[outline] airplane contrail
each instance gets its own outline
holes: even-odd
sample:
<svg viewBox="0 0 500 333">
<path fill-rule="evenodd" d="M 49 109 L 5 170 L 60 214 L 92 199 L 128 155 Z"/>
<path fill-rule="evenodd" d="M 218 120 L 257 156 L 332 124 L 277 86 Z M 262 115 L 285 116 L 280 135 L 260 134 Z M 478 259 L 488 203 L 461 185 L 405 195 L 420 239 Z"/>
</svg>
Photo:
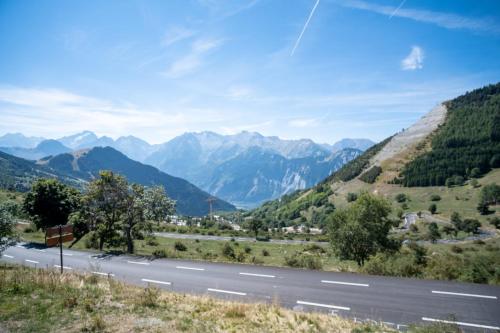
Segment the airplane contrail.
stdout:
<svg viewBox="0 0 500 333">
<path fill-rule="evenodd" d="M 293 56 L 299 44 L 304 33 L 307 28 L 310 21 L 320 1 L 321 0 L 317 0 L 314 6 L 311 11 L 307 20 L 292 50 L 290 56 Z"/>
<path fill-rule="evenodd" d="M 391 19 L 399 10 L 404 4 L 407 0 L 403 0 L 400 4 L 394 11 L 390 16 L 389 19 Z"/>
</svg>

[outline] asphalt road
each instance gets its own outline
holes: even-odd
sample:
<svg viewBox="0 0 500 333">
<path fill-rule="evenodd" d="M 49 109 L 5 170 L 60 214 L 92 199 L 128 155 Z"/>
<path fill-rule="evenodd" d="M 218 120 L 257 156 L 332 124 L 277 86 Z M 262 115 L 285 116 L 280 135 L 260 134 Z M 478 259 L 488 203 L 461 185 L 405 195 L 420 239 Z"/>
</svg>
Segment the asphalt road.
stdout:
<svg viewBox="0 0 500 333">
<path fill-rule="evenodd" d="M 200 294 L 207 294 L 222 298 L 248 302 L 278 302 L 283 306 L 297 310 L 332 312 L 339 315 L 364 320 L 384 321 L 388 325 L 404 330 L 408 324 L 444 320 L 456 322 L 466 330 L 491 332 L 500 329 L 500 287 L 485 285 L 400 278 L 383 277 L 355 274 L 314 271 L 236 264 L 210 263 L 210 262 L 163 259 L 153 260 L 134 256 L 97 254 L 82 251 L 64 250 L 64 269 L 103 275 L 110 274 L 114 278 L 138 285 L 150 284 L 173 291 Z M 33 247 L 29 244 L 19 244 L 6 250 L 0 260 L 35 267 L 56 267 L 59 263 L 59 248 Z"/>
</svg>

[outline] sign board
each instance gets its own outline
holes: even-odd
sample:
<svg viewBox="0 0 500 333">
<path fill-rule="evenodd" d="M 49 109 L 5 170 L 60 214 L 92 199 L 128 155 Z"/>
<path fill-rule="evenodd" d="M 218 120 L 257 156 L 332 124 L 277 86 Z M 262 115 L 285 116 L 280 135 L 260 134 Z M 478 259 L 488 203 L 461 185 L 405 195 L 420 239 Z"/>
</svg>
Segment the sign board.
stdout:
<svg viewBox="0 0 500 333">
<path fill-rule="evenodd" d="M 59 236 L 59 231 L 60 227 L 58 226 L 54 226 L 56 227 L 47 228 L 46 231 L 46 237 L 48 238 L 56 236 L 56 235 Z M 64 225 L 62 226 L 61 227 L 61 232 L 63 235 L 66 234 L 73 233 L 73 225 Z"/>
<path fill-rule="evenodd" d="M 59 245 L 60 238 L 58 234 L 57 236 L 49 238 L 47 238 L 46 245 L 49 247 L 55 246 Z M 74 238 L 73 234 L 66 234 L 61 237 L 62 243 L 72 241 Z"/>
</svg>

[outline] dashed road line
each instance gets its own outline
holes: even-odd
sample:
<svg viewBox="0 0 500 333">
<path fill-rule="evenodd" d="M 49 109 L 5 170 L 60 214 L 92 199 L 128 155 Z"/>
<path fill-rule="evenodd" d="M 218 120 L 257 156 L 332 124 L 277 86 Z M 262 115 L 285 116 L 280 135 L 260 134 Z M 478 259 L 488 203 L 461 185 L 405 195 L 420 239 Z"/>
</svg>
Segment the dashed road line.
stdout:
<svg viewBox="0 0 500 333">
<path fill-rule="evenodd" d="M 128 261 L 127 262 L 131 264 L 146 265 L 150 265 L 150 263 L 144 262 Z"/>
<path fill-rule="evenodd" d="M 206 269 L 202 268 L 191 267 L 183 266 L 176 266 L 177 269 L 192 270 L 199 271 L 203 271 Z"/>
<path fill-rule="evenodd" d="M 158 284 L 171 285 L 171 282 L 162 281 L 146 279 L 142 278 L 144 279 L 141 279 L 141 281 L 146 282 Z"/>
<path fill-rule="evenodd" d="M 68 256 L 73 256 L 73 254 L 67 253 L 63 253 L 63 255 Z"/>
<path fill-rule="evenodd" d="M 459 293 L 453 292 L 437 291 L 433 290 L 432 293 L 436 294 L 453 295 L 460 296 L 473 297 L 482 298 L 493 299 L 497 299 L 497 296 L 482 295 L 478 294 Z"/>
<path fill-rule="evenodd" d="M 45 253 L 47 251 L 40 249 L 35 249 L 36 251 Z"/>
<path fill-rule="evenodd" d="M 274 275 L 258 274 L 254 273 L 250 273 L 240 272 L 239 275 L 252 276 L 258 277 L 275 278 L 275 276 Z"/>
<path fill-rule="evenodd" d="M 1 256 L 4 257 L 12 259 L 15 258 L 13 256 L 4 254 L 4 255 Z"/>
<path fill-rule="evenodd" d="M 463 326 L 479 328 L 495 330 L 500 330 L 500 327 L 487 325 L 477 324 L 462 322 L 445 320 L 430 318 L 426 317 L 422 317 L 423 322 L 424 321 L 435 322 L 439 322 L 449 324 L 453 324 Z"/>
<path fill-rule="evenodd" d="M 340 281 L 322 280 L 321 281 L 322 283 L 331 284 L 347 285 L 352 286 L 369 287 L 369 284 L 355 283 L 346 282 Z"/>
<path fill-rule="evenodd" d="M 63 269 L 72 270 L 73 268 L 67 266 L 63 266 Z M 60 265 L 54 265 L 54 267 L 58 268 L 62 268 L 61 267 Z"/>
<path fill-rule="evenodd" d="M 35 264 L 39 264 L 39 262 L 37 261 L 26 259 L 25 260 L 26 262 L 35 263 Z"/>
<path fill-rule="evenodd" d="M 346 307 L 333 305 L 318 303 L 309 302 L 297 300 L 297 304 L 314 306 L 321 307 L 323 307 L 333 309 L 350 311 L 350 307 Z"/>
<path fill-rule="evenodd" d="M 208 291 L 220 293 L 233 294 L 235 295 L 246 296 L 247 294 L 243 292 L 232 291 L 217 289 L 211 288 L 207 288 Z"/>
<path fill-rule="evenodd" d="M 115 275 L 111 273 L 100 272 L 94 271 L 95 272 L 91 272 L 94 274 L 106 276 L 109 276 L 114 277 Z"/>
</svg>

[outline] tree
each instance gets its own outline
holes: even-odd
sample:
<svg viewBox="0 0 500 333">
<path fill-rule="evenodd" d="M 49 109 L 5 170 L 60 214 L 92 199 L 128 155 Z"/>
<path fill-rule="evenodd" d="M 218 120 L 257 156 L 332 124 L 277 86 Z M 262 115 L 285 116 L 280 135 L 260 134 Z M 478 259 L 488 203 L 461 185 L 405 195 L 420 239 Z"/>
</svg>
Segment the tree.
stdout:
<svg viewBox="0 0 500 333">
<path fill-rule="evenodd" d="M 451 223 L 454 225 L 455 229 L 460 230 L 461 230 L 461 226 L 462 222 L 460 215 L 458 212 L 453 212 L 450 219 Z"/>
<path fill-rule="evenodd" d="M 9 246 L 13 245 L 17 239 L 15 231 L 15 223 L 13 218 L 9 211 L 4 207 L 0 207 L 0 256 L 4 250 Z"/>
<path fill-rule="evenodd" d="M 248 228 L 254 232 L 256 238 L 258 235 L 258 231 L 262 228 L 263 224 L 262 220 L 256 218 L 252 218 L 248 223 Z"/>
<path fill-rule="evenodd" d="M 498 229 L 500 228 L 500 218 L 498 217 L 493 217 L 490 221 L 489 219 L 490 224 L 494 226 L 497 230 Z"/>
<path fill-rule="evenodd" d="M 134 183 L 129 189 L 128 194 L 125 200 L 125 208 L 124 219 L 122 224 L 123 232 L 127 245 L 127 253 L 133 253 L 134 251 L 133 235 L 136 234 L 145 229 L 150 230 L 147 223 L 145 222 L 144 213 L 145 208 L 144 199 L 144 187 Z"/>
<path fill-rule="evenodd" d="M 331 243 L 335 253 L 342 259 L 355 260 L 361 267 L 367 258 L 379 250 L 395 249 L 397 245 L 387 237 L 393 223 L 388 217 L 391 210 L 390 204 L 385 199 L 366 193 L 362 193 L 358 198 L 350 207 L 344 209 L 338 210 L 331 216 L 328 224 Z"/>
<path fill-rule="evenodd" d="M 144 192 L 144 197 L 143 199 L 144 203 L 145 215 L 146 219 L 153 220 L 158 224 L 166 219 L 169 215 L 173 215 L 175 212 L 175 201 L 170 199 L 167 195 L 165 190 L 163 186 L 155 186 L 147 188 Z"/>
<path fill-rule="evenodd" d="M 478 211 L 483 215 L 489 214 L 489 205 L 497 205 L 500 201 L 500 185 L 493 183 L 484 186 L 481 190 L 480 195 L 478 207 Z"/>
<path fill-rule="evenodd" d="M 429 207 L 429 211 L 431 214 L 435 214 L 437 210 L 437 208 L 436 204 L 432 203 Z"/>
<path fill-rule="evenodd" d="M 400 193 L 396 195 L 395 198 L 398 203 L 402 203 L 406 201 L 407 199 L 407 198 L 406 194 L 402 193 Z"/>
<path fill-rule="evenodd" d="M 347 202 L 353 202 L 357 200 L 358 195 L 355 193 L 349 192 L 346 197 Z"/>
<path fill-rule="evenodd" d="M 429 237 L 429 239 L 434 243 L 439 239 L 441 235 L 439 231 L 438 225 L 434 222 L 433 222 L 428 225 Z"/>
<path fill-rule="evenodd" d="M 23 206 L 25 210 L 32 219 L 37 229 L 45 229 L 49 227 L 66 224 L 70 214 L 79 208 L 81 196 L 79 192 L 75 189 L 65 185 L 57 180 L 53 179 L 40 179 L 34 183 L 30 192 L 26 195 Z"/>
<path fill-rule="evenodd" d="M 464 232 L 477 234 L 479 232 L 479 228 L 481 225 L 481 224 L 478 220 L 474 219 L 465 219 L 462 223 L 462 229 Z"/>
<path fill-rule="evenodd" d="M 117 232 L 120 227 L 120 223 L 124 214 L 128 196 L 128 185 L 126 180 L 123 176 L 117 175 L 110 171 L 100 171 L 100 177 L 90 182 L 86 196 L 86 203 L 90 210 L 96 214 L 93 218 L 95 219 L 95 224 L 94 228 L 99 240 L 99 249 L 102 250 L 105 244 L 111 244 L 120 236 Z"/>
</svg>

